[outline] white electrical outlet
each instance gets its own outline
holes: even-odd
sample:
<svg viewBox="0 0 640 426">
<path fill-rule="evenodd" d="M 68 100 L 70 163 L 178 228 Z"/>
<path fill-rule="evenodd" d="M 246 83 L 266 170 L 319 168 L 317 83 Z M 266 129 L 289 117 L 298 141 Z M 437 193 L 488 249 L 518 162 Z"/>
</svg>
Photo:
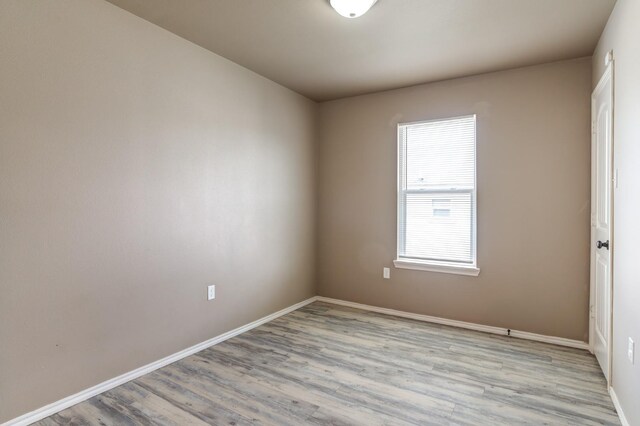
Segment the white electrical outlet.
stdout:
<svg viewBox="0 0 640 426">
<path fill-rule="evenodd" d="M 384 267 L 383 270 L 383 278 L 386 279 L 390 279 L 390 268 L 386 267 Z"/>
<path fill-rule="evenodd" d="M 208 300 L 212 300 L 215 299 L 215 285 L 209 285 L 208 288 L 207 294 Z"/>
<path fill-rule="evenodd" d="M 631 363 L 634 364 L 634 359 L 635 345 L 634 341 L 630 338 L 628 340 L 628 357 Z"/>
</svg>

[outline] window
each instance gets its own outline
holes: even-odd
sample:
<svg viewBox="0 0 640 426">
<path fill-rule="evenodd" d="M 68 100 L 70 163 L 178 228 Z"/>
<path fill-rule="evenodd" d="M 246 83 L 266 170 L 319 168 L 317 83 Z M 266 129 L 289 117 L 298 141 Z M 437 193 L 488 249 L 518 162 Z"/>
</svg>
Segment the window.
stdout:
<svg viewBox="0 0 640 426">
<path fill-rule="evenodd" d="M 479 275 L 476 260 L 476 118 L 472 115 L 447 119 L 404 124 L 398 125 L 398 238 L 396 267 L 473 275 Z"/>
</svg>

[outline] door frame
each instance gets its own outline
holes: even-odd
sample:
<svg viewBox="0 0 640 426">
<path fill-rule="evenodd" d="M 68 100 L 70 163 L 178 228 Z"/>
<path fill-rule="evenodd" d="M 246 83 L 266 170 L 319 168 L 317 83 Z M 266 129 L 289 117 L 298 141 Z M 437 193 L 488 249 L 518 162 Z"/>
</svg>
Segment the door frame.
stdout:
<svg viewBox="0 0 640 426">
<path fill-rule="evenodd" d="M 613 313 L 614 279 L 613 269 L 614 261 L 614 201 L 615 187 L 614 183 L 617 179 L 617 171 L 614 166 L 614 134 L 615 104 L 614 67 L 613 52 L 611 51 L 605 56 L 605 70 L 591 95 L 591 197 L 590 232 L 590 289 L 589 312 L 589 346 L 591 353 L 594 353 L 594 332 L 595 274 L 595 201 L 594 196 L 596 188 L 595 140 L 595 100 L 596 94 L 610 79 L 611 89 L 611 141 L 609 154 L 612 179 L 610 183 L 610 210 L 609 214 L 610 222 L 610 248 L 609 280 L 610 284 L 609 311 L 609 317 L 607 369 L 607 387 L 611 389 L 613 349 Z"/>
</svg>

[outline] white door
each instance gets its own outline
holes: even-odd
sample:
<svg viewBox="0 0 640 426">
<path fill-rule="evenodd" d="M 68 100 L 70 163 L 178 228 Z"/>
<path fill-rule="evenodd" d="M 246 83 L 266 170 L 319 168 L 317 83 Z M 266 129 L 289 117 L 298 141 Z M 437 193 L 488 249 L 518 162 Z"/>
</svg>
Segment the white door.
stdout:
<svg viewBox="0 0 640 426">
<path fill-rule="evenodd" d="M 609 380 L 610 368 L 612 273 L 611 251 L 612 247 L 612 176 L 613 96 L 612 63 L 609 63 L 603 77 L 592 94 L 592 195 L 591 264 L 591 303 L 590 340 L 591 346 L 607 380 Z"/>
</svg>

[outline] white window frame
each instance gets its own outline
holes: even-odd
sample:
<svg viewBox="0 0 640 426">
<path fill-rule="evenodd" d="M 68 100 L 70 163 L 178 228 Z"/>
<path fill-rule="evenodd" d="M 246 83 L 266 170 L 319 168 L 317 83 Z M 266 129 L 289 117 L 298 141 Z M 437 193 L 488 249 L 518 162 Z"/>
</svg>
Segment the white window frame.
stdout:
<svg viewBox="0 0 640 426">
<path fill-rule="evenodd" d="M 477 262 L 477 155 L 477 119 L 476 114 L 404 123 L 398 123 L 397 128 L 397 235 L 397 254 L 394 263 L 396 268 L 408 269 L 455 274 L 473 276 L 478 276 L 480 272 Z M 405 189 L 406 172 L 403 167 L 407 162 L 402 160 L 406 155 L 406 146 L 401 135 L 402 128 L 415 125 L 461 119 L 474 118 L 474 182 L 473 189 L 459 189 L 410 191 Z M 472 202 L 471 245 L 472 262 L 466 263 L 432 259 L 412 258 L 400 256 L 401 250 L 405 243 L 405 233 L 400 218 L 405 216 L 406 194 L 412 192 L 439 194 L 448 194 L 453 192 L 470 193 L 472 198 Z"/>
</svg>

